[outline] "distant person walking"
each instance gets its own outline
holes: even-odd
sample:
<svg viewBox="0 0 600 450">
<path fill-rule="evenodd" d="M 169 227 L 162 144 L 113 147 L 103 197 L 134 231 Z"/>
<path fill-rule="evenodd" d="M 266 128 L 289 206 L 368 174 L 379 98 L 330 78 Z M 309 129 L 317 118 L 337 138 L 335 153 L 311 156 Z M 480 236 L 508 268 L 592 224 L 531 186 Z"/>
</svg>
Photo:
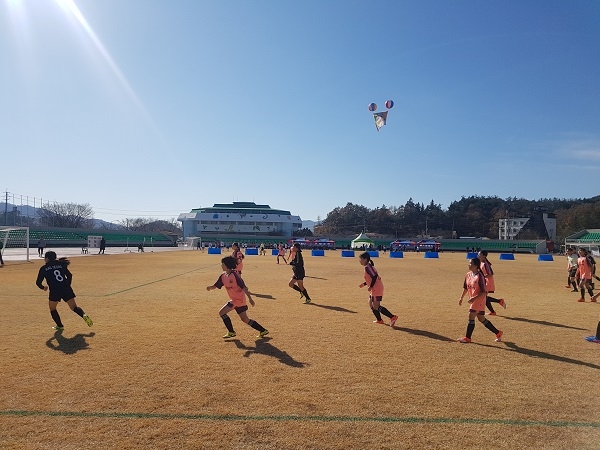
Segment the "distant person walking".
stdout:
<svg viewBox="0 0 600 450">
<path fill-rule="evenodd" d="M 572 287 L 573 288 L 571 292 L 578 292 L 576 279 L 578 264 L 578 256 L 576 252 L 575 252 L 573 248 L 569 247 L 566 251 L 567 261 L 567 268 L 568 276 L 567 283 L 564 287 L 568 288 Z"/>
<path fill-rule="evenodd" d="M 106 241 L 104 237 L 102 237 L 100 241 L 100 248 L 98 254 L 104 254 L 105 252 L 106 245 Z"/>
<path fill-rule="evenodd" d="M 231 256 L 236 260 L 237 264 L 236 268 L 235 269 L 241 276 L 243 268 L 243 263 L 244 255 L 240 248 L 240 247 L 239 243 L 235 242 L 232 245 L 232 249 L 233 251 Z"/>
<path fill-rule="evenodd" d="M 470 343 L 473 332 L 475 328 L 475 317 L 488 329 L 494 333 L 496 337 L 495 341 L 500 343 L 503 333 L 501 330 L 496 329 L 492 323 L 485 317 L 486 298 L 485 281 L 484 276 L 480 269 L 481 261 L 477 258 L 469 259 L 469 270 L 465 276 L 462 295 L 460 296 L 459 305 L 462 305 L 463 299 L 468 293 L 469 297 L 469 309 L 468 324 L 465 336 L 459 339 L 458 342 L 463 343 Z"/>
<path fill-rule="evenodd" d="M 368 286 L 369 296 L 369 306 L 376 319 L 374 323 L 380 324 L 384 323 L 381 316 L 382 314 L 389 318 L 390 318 L 390 326 L 393 327 L 399 316 L 392 314 L 386 307 L 381 306 L 384 290 L 384 285 L 380 277 L 368 252 L 364 252 L 359 257 L 359 261 L 362 266 L 364 266 L 364 276 L 365 282 L 359 285 L 360 288 Z"/>
<path fill-rule="evenodd" d="M 3 248 L 4 246 L 2 241 L 0 241 L 0 268 L 4 266 L 3 255 Z"/>
<path fill-rule="evenodd" d="M 219 314 L 225 325 L 228 331 L 223 337 L 225 339 L 236 337 L 236 333 L 234 329 L 228 313 L 235 310 L 242 321 L 260 333 L 257 337 L 262 338 L 269 334 L 269 331 L 263 327 L 257 322 L 249 318 L 247 314 L 248 307 L 246 303 L 246 297 L 252 306 L 256 305 L 250 293 L 239 273 L 236 271 L 237 263 L 236 259 L 231 256 L 221 259 L 222 268 L 224 271 L 213 285 L 207 287 L 207 292 L 216 289 L 220 289 L 224 286 L 230 299 L 231 300 L 220 309 Z"/>
<path fill-rule="evenodd" d="M 301 298 L 305 298 L 306 305 L 312 301 L 306 289 L 304 288 L 303 281 L 305 277 L 305 271 L 301 247 L 299 243 L 294 243 L 290 250 L 289 263 L 292 267 L 293 271 L 293 275 L 289 282 L 289 286 L 293 289 L 301 293 Z"/>
<path fill-rule="evenodd" d="M 51 316 L 56 325 L 52 328 L 58 331 L 65 330 L 57 309 L 58 303 L 62 300 L 66 302 L 72 311 L 81 317 L 90 327 L 94 324 L 81 308 L 77 306 L 75 299 L 76 296 L 71 287 L 72 275 L 67 266 L 71 263 L 68 259 L 63 257 L 57 260 L 57 254 L 53 251 L 48 251 L 45 255 L 45 264 L 39 269 L 36 284 L 40 289 L 45 291 L 49 290 L 49 307 Z M 43 285 L 44 278 L 48 286 Z"/>
<path fill-rule="evenodd" d="M 38 249 L 38 253 L 39 257 L 44 257 L 44 250 L 46 246 L 46 243 L 43 237 L 42 237 L 38 239 L 37 247 Z"/>
<path fill-rule="evenodd" d="M 281 243 L 279 243 L 278 248 L 277 260 L 277 264 L 281 263 L 279 261 L 280 257 L 282 258 L 285 264 L 287 264 L 286 258 L 285 257 L 285 253 L 286 253 L 284 245 Z"/>
</svg>

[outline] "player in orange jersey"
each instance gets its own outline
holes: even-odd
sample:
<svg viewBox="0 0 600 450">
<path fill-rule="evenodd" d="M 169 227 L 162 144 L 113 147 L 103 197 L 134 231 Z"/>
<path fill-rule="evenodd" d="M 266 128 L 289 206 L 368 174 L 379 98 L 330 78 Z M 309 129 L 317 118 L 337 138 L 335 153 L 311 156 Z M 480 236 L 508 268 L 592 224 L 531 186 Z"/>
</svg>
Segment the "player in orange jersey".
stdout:
<svg viewBox="0 0 600 450">
<path fill-rule="evenodd" d="M 364 252 L 359 257 L 359 262 L 364 268 L 364 276 L 365 282 L 359 285 L 360 288 L 368 286 L 369 296 L 369 306 L 376 319 L 373 323 L 382 324 L 384 323 L 381 317 L 381 313 L 390 319 L 390 326 L 393 327 L 399 317 L 393 314 L 386 308 L 381 305 L 384 289 L 383 283 L 368 252 Z"/>
<path fill-rule="evenodd" d="M 240 275 L 242 274 L 243 264 L 244 255 L 240 248 L 239 244 L 235 241 L 232 245 L 232 249 L 233 251 L 231 256 L 236 260 L 237 264 L 237 265 L 235 269 Z"/>
<path fill-rule="evenodd" d="M 247 313 L 248 307 L 246 303 L 246 297 L 252 306 L 256 305 L 247 287 L 239 274 L 236 270 L 237 262 L 235 258 L 228 256 L 221 260 L 223 272 L 214 284 L 205 288 L 209 291 L 216 289 L 226 288 L 230 301 L 220 309 L 219 314 L 229 332 L 223 338 L 228 339 L 237 336 L 231 321 L 227 314 L 232 311 L 235 310 L 242 321 L 260 333 L 257 337 L 265 337 L 269 332 L 257 322 L 248 318 Z"/>
<path fill-rule="evenodd" d="M 469 270 L 465 276 L 462 295 L 460 296 L 459 305 L 462 305 L 463 299 L 468 293 L 469 297 L 469 309 L 468 324 L 465 336 L 457 340 L 458 342 L 465 343 L 470 343 L 472 334 L 474 330 L 476 317 L 482 324 L 496 335 L 496 342 L 500 342 L 503 332 L 495 327 L 489 320 L 485 318 L 485 302 L 486 298 L 485 281 L 484 276 L 480 269 L 481 261 L 477 258 L 469 259 Z"/>
</svg>

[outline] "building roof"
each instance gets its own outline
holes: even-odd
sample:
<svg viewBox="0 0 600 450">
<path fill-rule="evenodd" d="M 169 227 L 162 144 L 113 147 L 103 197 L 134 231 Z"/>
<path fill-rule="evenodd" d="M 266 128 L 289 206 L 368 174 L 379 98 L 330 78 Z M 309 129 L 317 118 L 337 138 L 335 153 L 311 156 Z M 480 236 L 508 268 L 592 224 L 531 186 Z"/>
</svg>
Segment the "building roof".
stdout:
<svg viewBox="0 0 600 450">
<path fill-rule="evenodd" d="M 284 210 L 273 209 L 268 205 L 258 205 L 253 202 L 234 202 L 230 204 L 215 204 L 211 207 L 199 208 L 191 210 L 194 213 L 224 213 L 265 214 L 292 215 L 290 211 Z"/>
</svg>

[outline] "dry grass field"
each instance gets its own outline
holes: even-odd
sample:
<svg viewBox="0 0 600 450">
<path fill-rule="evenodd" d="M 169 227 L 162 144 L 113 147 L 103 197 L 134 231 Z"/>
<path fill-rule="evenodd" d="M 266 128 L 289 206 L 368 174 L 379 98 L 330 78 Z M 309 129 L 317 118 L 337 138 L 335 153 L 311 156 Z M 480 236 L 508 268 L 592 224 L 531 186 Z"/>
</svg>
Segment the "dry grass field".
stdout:
<svg viewBox="0 0 600 450">
<path fill-rule="evenodd" d="M 441 253 L 437 260 L 408 252 L 402 260 L 383 255 L 374 260 L 386 287 L 383 304 L 400 317 L 395 327 L 375 324 L 367 303 L 367 291 L 357 287 L 364 280 L 358 258 L 342 258 L 339 251 L 326 252 L 326 257 L 305 256 L 308 289 L 314 303 L 306 306 L 288 285 L 292 268 L 276 264 L 274 256 L 246 256 L 243 276 L 257 302 L 248 315 L 270 330 L 268 338 L 256 339 L 257 332 L 230 313 L 238 338 L 223 341 L 226 330 L 217 312 L 228 299 L 225 290 L 205 291 L 221 274 L 220 257 L 191 250 L 157 253 L 83 256 L 71 258 L 77 302 L 95 322 L 91 329 L 62 302 L 59 308 L 66 330 L 54 333 L 46 296 L 34 283 L 41 260 L 26 264 L 8 264 L 0 270 L 0 344 L 2 360 L 0 383 L 0 449 L 397 449 L 408 448 L 447 449 L 485 448 L 496 449 L 600 449 L 600 346 L 582 339 L 594 333 L 600 312 L 598 304 L 576 302 L 578 295 L 565 288 L 567 261 L 539 262 L 536 255 L 517 255 L 514 261 L 499 260 L 497 253 L 489 255 L 496 275 L 497 297 L 505 297 L 508 307 L 489 319 L 504 332 L 503 343 L 494 343 L 494 335 L 478 323 L 471 344 L 457 344 L 467 325 L 468 305 L 457 306 L 467 265 L 465 254 Z"/>
</svg>

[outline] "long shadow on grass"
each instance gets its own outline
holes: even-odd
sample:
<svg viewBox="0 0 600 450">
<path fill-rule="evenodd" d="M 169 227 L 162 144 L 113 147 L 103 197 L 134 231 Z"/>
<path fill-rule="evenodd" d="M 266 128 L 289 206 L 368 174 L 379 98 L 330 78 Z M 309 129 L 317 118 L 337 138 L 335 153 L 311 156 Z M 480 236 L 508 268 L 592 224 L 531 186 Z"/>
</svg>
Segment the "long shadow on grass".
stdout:
<svg viewBox="0 0 600 450">
<path fill-rule="evenodd" d="M 66 354 L 73 354 L 81 350 L 88 350 L 89 345 L 85 338 L 90 338 L 95 336 L 95 332 L 91 332 L 88 334 L 78 334 L 70 338 L 63 337 L 63 331 L 59 330 L 54 333 L 54 336 L 46 341 L 46 345 L 49 349 L 60 351 Z"/>
<path fill-rule="evenodd" d="M 394 326 L 393 328 L 402 331 L 419 336 L 421 336 L 445 342 L 455 342 L 455 340 L 429 331 L 414 329 L 403 327 Z"/>
<path fill-rule="evenodd" d="M 498 345 L 493 345 L 477 343 L 469 344 L 472 345 L 476 345 L 494 348 L 498 348 L 507 351 L 513 351 L 527 356 L 546 359 L 561 362 L 588 367 L 594 369 L 600 369 L 600 365 L 552 354 L 536 350 L 519 347 L 516 343 L 504 341 L 501 343 L 504 344 L 506 348 L 499 347 Z"/>
<path fill-rule="evenodd" d="M 298 361 L 297 361 L 286 352 L 277 348 L 269 342 L 270 338 L 264 338 L 256 342 L 256 347 L 248 347 L 238 340 L 232 340 L 239 349 L 246 350 L 243 356 L 245 357 L 249 357 L 253 354 L 261 354 L 276 358 L 282 363 L 291 367 L 303 368 L 306 364 Z"/>
<path fill-rule="evenodd" d="M 251 292 L 250 294 L 255 297 L 263 299 L 274 299 L 276 298 L 269 294 L 260 294 Z"/>
<path fill-rule="evenodd" d="M 323 305 L 312 302 L 307 305 L 334 311 L 356 314 L 358 312 L 341 307 L 337 306 Z"/>
<path fill-rule="evenodd" d="M 574 327 L 557 323 L 545 321 L 530 319 L 519 317 L 510 317 L 504 316 L 504 319 L 530 323 L 561 328 L 565 328 L 583 331 L 587 328 L 582 328 Z"/>
</svg>

